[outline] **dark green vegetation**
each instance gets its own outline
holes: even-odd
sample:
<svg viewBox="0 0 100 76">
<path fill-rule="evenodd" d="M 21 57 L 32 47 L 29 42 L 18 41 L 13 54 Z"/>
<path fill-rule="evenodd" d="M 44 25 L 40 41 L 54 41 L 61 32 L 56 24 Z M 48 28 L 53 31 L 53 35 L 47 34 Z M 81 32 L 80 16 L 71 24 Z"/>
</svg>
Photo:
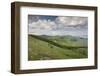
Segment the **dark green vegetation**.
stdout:
<svg viewBox="0 0 100 76">
<path fill-rule="evenodd" d="M 88 50 L 87 45 L 87 40 L 88 39 L 84 38 L 69 36 L 49 36 L 43 35 L 39 36 L 33 35 L 29 35 L 28 38 L 28 60 L 43 60 L 58 59 L 74 59 L 83 58 L 87 58 L 88 51 L 86 50 Z"/>
</svg>

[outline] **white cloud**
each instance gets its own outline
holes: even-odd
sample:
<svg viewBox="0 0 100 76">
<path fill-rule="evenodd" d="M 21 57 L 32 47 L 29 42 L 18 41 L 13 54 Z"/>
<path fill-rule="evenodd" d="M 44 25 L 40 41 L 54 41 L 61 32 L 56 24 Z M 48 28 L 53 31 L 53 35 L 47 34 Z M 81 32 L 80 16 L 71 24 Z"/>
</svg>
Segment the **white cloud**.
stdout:
<svg viewBox="0 0 100 76">
<path fill-rule="evenodd" d="M 36 18 L 33 17 L 28 20 L 32 19 L 31 20 L 31 21 L 28 25 L 29 29 L 28 33 L 29 31 L 29 34 L 41 35 L 45 34 L 43 35 L 79 35 L 77 36 L 81 35 L 85 35 L 83 36 L 87 35 L 87 31 L 89 30 L 85 29 L 83 30 L 82 31 L 83 27 L 82 28 L 78 28 L 78 29 L 74 27 L 74 26 L 78 26 L 76 25 L 80 26 L 84 26 L 85 23 L 86 25 L 87 19 L 86 17 L 58 17 L 54 20 L 46 19 L 41 19 L 37 16 L 34 17 Z M 78 30 L 78 33 L 77 31 Z"/>
<path fill-rule="evenodd" d="M 70 17 L 57 17 L 56 22 L 67 26 L 71 26 L 82 25 L 85 23 L 86 23 L 87 19 L 86 17 L 72 17 L 68 16 Z"/>
<path fill-rule="evenodd" d="M 33 32 L 32 31 L 37 29 L 38 30 L 53 30 L 51 29 L 55 28 L 56 25 L 54 21 L 46 20 L 37 19 L 39 20 L 35 22 L 33 21 L 32 23 L 28 24 L 29 29 L 29 33 Z"/>
</svg>

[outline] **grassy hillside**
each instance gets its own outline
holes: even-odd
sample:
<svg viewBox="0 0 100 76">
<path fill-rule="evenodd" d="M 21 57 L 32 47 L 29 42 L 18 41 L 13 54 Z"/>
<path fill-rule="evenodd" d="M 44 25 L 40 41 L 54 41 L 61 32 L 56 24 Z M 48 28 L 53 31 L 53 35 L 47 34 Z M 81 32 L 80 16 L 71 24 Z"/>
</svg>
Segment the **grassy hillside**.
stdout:
<svg viewBox="0 0 100 76">
<path fill-rule="evenodd" d="M 39 37 L 47 39 L 61 45 L 68 46 L 72 46 L 75 47 L 73 46 L 78 47 L 87 47 L 87 38 L 76 37 L 68 35 L 66 36 L 50 36 L 42 35 Z"/>
<path fill-rule="evenodd" d="M 76 38 L 69 36 L 57 37 L 59 36 L 42 36 L 36 37 L 38 36 L 33 36 L 29 35 L 28 38 L 28 60 L 42 60 L 57 59 L 71 59 L 82 58 L 86 58 L 87 56 L 87 39 L 81 38 Z M 82 46 L 80 49 L 79 46 Z M 75 48 L 76 47 L 78 48 Z"/>
</svg>

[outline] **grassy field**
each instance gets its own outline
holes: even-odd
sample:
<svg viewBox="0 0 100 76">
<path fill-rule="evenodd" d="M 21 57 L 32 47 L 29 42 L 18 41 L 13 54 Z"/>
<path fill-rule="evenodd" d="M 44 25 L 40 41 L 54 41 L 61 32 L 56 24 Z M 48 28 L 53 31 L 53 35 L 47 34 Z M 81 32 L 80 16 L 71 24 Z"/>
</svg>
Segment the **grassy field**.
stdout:
<svg viewBox="0 0 100 76">
<path fill-rule="evenodd" d="M 69 36 L 48 36 L 44 35 L 38 36 L 32 35 L 28 35 L 28 60 L 45 60 L 60 59 L 76 59 L 83 58 L 87 58 L 88 53 L 87 48 L 88 50 L 87 45 L 87 40 L 88 39 L 84 38 Z"/>
</svg>

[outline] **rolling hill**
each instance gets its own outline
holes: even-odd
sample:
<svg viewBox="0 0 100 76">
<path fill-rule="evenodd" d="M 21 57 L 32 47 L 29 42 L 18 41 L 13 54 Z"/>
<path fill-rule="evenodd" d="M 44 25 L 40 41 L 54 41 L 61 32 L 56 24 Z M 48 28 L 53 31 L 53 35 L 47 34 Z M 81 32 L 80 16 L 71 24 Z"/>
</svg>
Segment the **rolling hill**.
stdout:
<svg viewBox="0 0 100 76">
<path fill-rule="evenodd" d="M 28 35 L 28 60 L 44 60 L 59 59 L 74 59 L 83 58 L 87 58 L 88 53 L 87 48 L 88 50 L 87 45 L 87 40 L 88 39 L 84 38 L 69 36 L 52 36 L 42 35 L 38 36 L 34 35 Z"/>
</svg>

